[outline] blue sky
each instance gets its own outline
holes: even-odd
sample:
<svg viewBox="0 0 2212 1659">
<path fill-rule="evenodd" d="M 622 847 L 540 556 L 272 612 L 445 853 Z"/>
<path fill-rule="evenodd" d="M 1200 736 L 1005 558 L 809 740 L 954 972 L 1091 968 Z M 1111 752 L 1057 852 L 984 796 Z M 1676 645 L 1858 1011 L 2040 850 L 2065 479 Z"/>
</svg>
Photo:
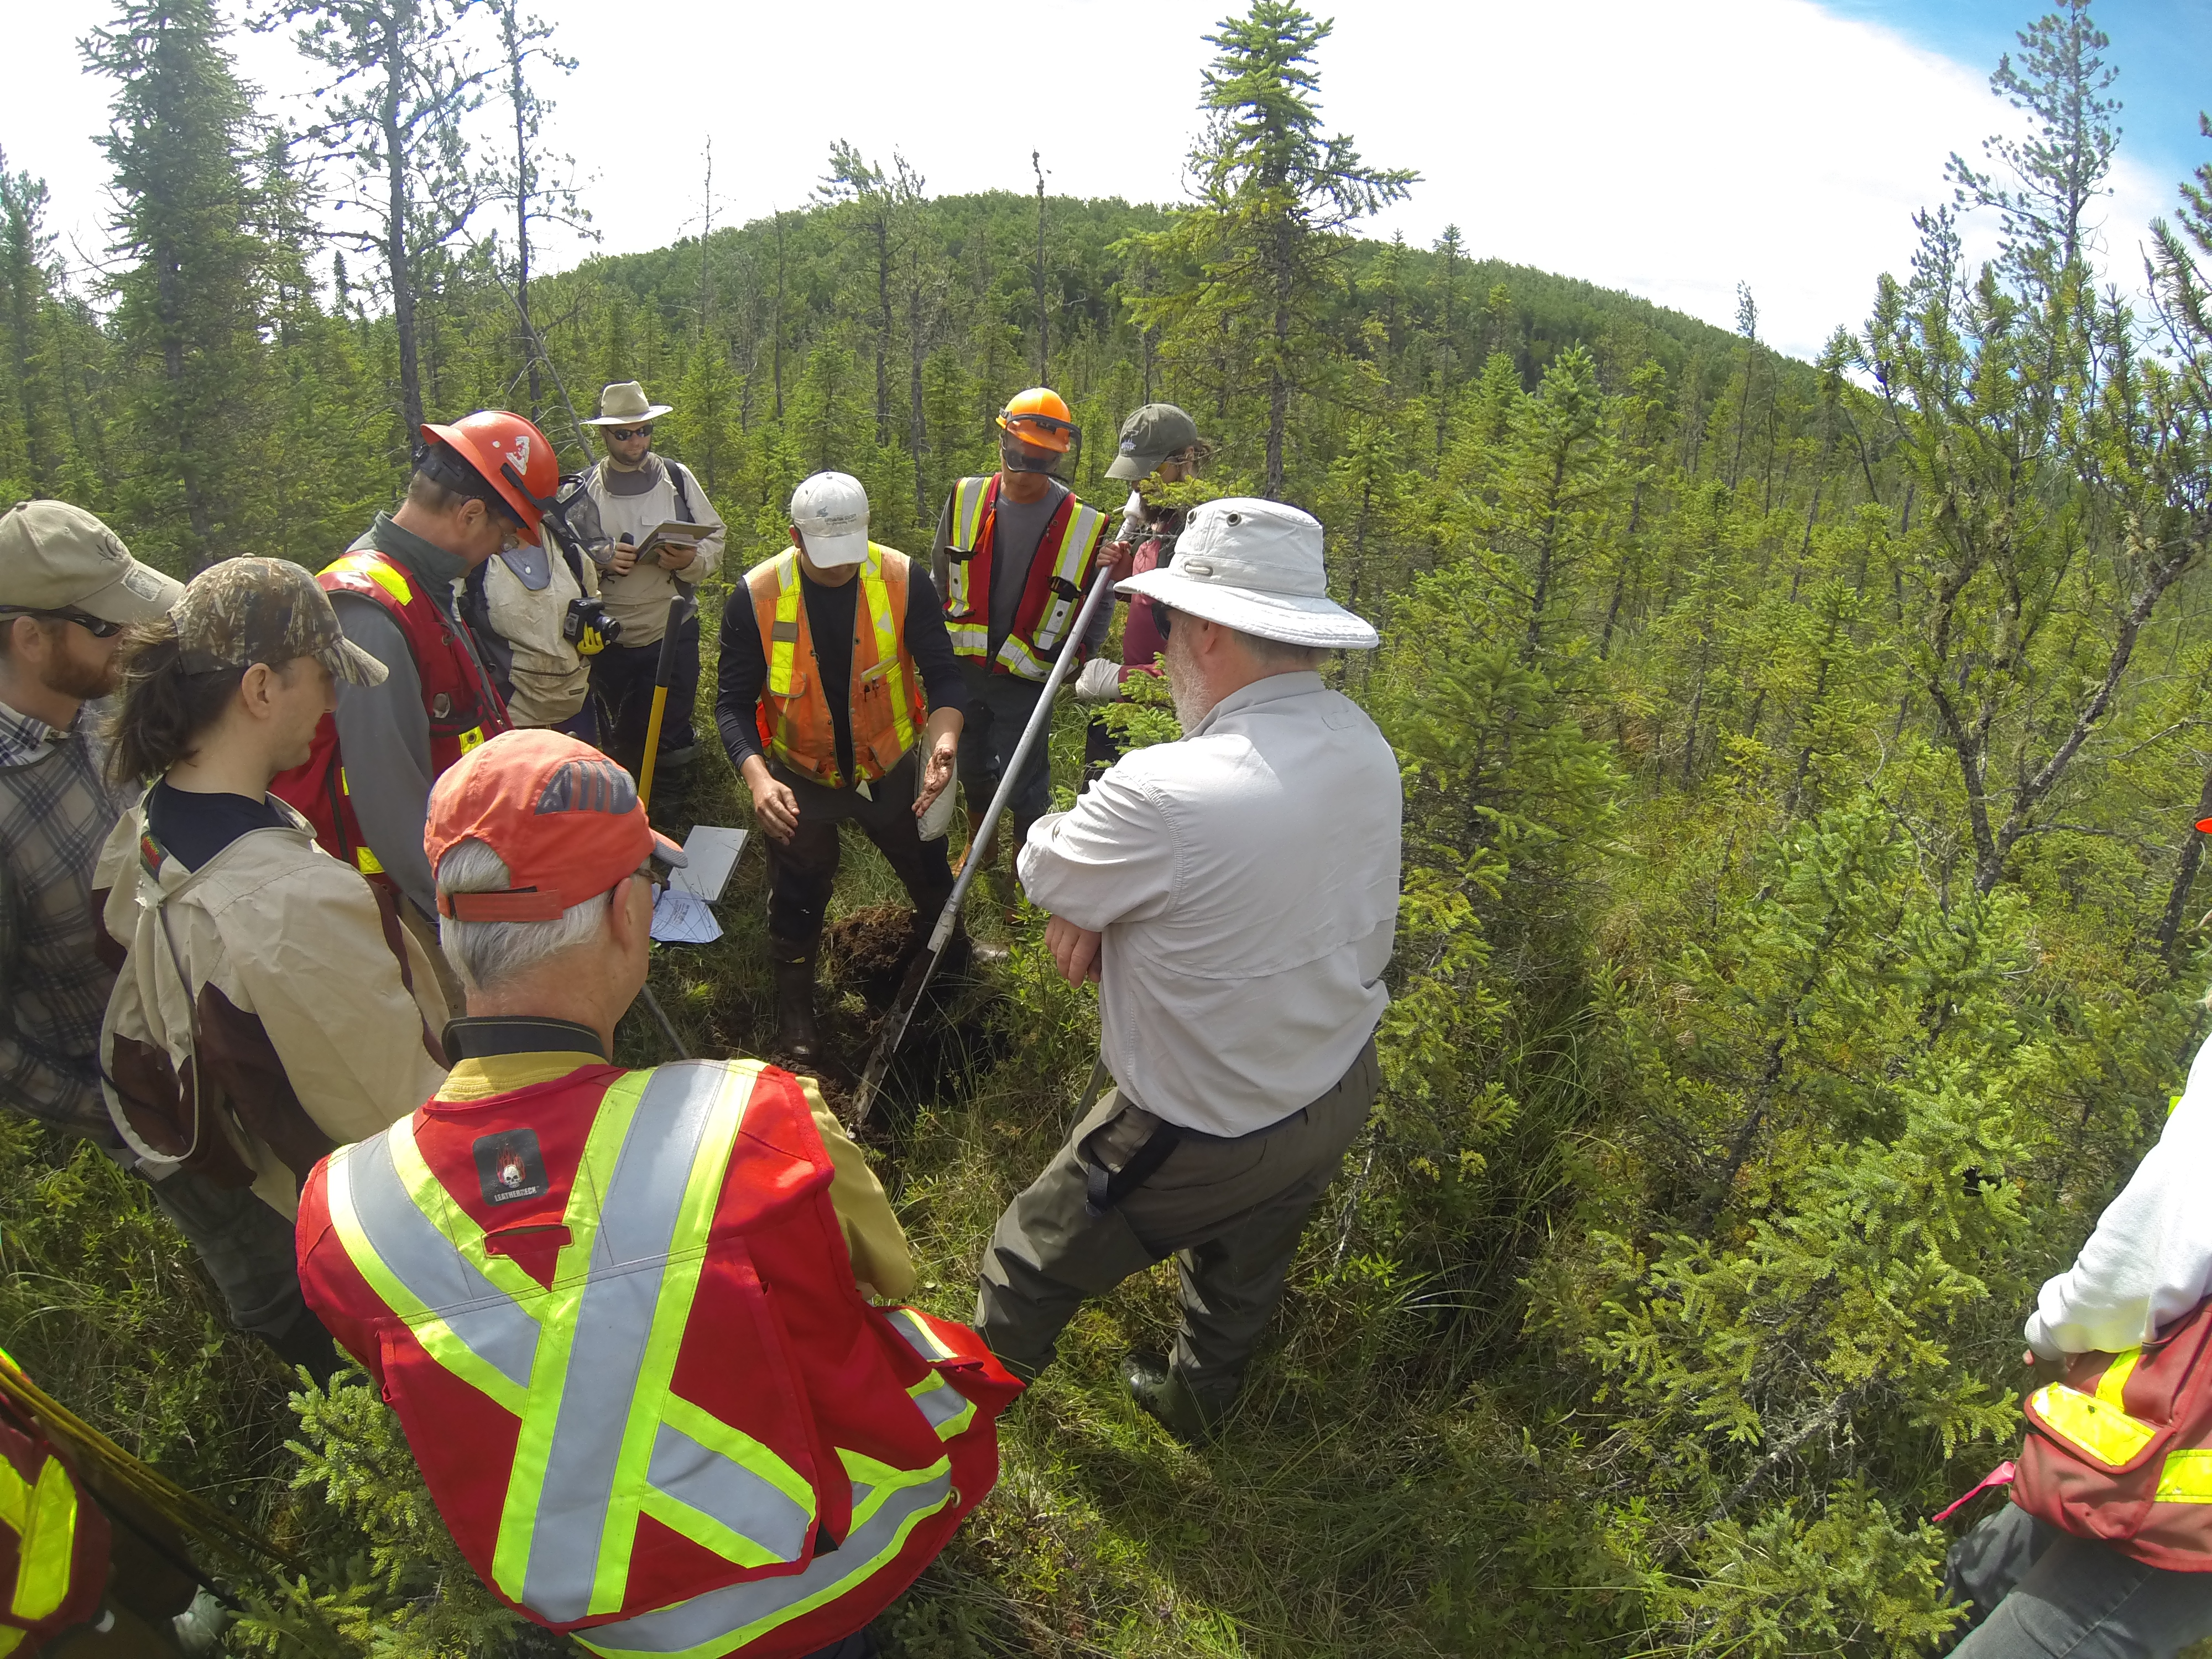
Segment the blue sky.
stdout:
<svg viewBox="0 0 2212 1659">
<path fill-rule="evenodd" d="M 1863 320 L 1880 272 L 1904 270 L 1913 252 L 1913 210 L 1950 199 L 1943 162 L 2014 118 L 1988 90 L 1989 72 L 2035 7 L 1974 0 L 1308 0 L 1337 26 L 1319 55 L 1324 118 L 1378 165 L 1418 167 L 1424 181 L 1370 229 L 1425 246 L 1456 222 L 1472 251 L 1626 289 L 1729 327 L 1739 281 L 1751 284 L 1771 344 L 1810 356 L 1834 328 Z M 552 86 L 554 145 L 575 155 L 605 252 L 653 248 L 698 228 L 704 152 L 713 140 L 717 225 L 805 203 L 840 137 L 881 161 L 901 150 L 939 191 L 1030 188 L 1030 150 L 1041 149 L 1054 191 L 1164 202 L 1180 197 L 1210 27 L 1238 0 L 1060 0 L 1027 10 L 1003 38 L 940 0 L 839 0 L 835 9 L 765 0 L 654 0 L 645 8 L 590 0 L 532 0 L 580 68 Z M 2199 102 L 2212 101 L 2212 0 L 2098 0 L 2127 108 L 2102 237 L 2112 281 L 2139 288 L 2144 228 L 2212 147 L 2193 136 Z M 9 164 L 49 179 L 63 253 L 88 293 L 106 242 L 105 168 L 94 144 L 112 89 L 82 75 L 75 42 L 108 15 L 112 0 L 43 0 L 9 13 L 10 95 L 0 103 L 0 142 Z M 307 119 L 309 74 L 282 36 L 239 36 L 234 54 L 272 115 Z M 556 240 L 540 257 L 556 268 L 590 250 Z M 1988 226 L 1968 226 L 1969 252 L 1989 248 Z"/>
<path fill-rule="evenodd" d="M 2104 57 L 2121 70 L 2112 91 L 2123 100 L 2123 143 L 2164 176 L 2178 180 L 2212 157 L 2212 143 L 2198 136 L 2197 114 L 2212 107 L 2212 0 L 2098 0 L 2091 15 L 2112 43 Z M 1830 12 L 1875 22 L 1970 67 L 1992 70 L 2002 53 L 2017 51 L 2016 35 L 2033 15 L 2033 7 L 1981 0 L 1831 0 Z"/>
</svg>

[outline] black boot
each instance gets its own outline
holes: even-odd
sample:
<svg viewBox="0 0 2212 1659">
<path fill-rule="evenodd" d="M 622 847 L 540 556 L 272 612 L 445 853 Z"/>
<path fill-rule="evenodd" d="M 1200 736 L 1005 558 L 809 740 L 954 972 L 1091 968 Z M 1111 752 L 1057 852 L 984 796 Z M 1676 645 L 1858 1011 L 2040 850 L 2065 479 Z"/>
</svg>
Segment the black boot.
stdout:
<svg viewBox="0 0 2212 1659">
<path fill-rule="evenodd" d="M 776 986 L 778 1027 L 775 1045 L 778 1054 L 795 1066 L 814 1066 L 821 1059 L 821 1045 L 814 1012 L 813 998 L 818 939 L 799 941 L 773 938 L 769 940 Z"/>
<path fill-rule="evenodd" d="M 1157 1355 L 1139 1352 L 1125 1356 L 1121 1372 L 1125 1389 L 1139 1407 L 1162 1424 L 1174 1437 L 1188 1444 L 1199 1444 L 1212 1438 L 1218 1427 L 1223 1413 L 1200 1401 L 1164 1359 Z"/>
</svg>

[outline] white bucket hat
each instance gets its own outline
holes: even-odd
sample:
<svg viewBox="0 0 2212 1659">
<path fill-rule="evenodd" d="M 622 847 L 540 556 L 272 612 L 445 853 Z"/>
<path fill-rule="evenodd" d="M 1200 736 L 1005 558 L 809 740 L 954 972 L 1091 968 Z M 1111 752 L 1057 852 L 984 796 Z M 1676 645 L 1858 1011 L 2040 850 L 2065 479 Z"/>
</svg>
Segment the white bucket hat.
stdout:
<svg viewBox="0 0 2212 1659">
<path fill-rule="evenodd" d="M 641 383 L 634 381 L 605 385 L 601 394 L 599 416 L 582 424 L 596 427 L 629 427 L 652 422 L 672 412 L 672 406 L 649 402 Z"/>
<path fill-rule="evenodd" d="M 1364 649 L 1377 647 L 1380 636 L 1370 624 L 1328 598 L 1324 568 L 1322 526 L 1310 514 L 1286 504 L 1255 498 L 1225 498 L 1194 507 L 1176 544 L 1173 562 L 1117 583 L 1118 592 L 1150 597 L 1172 609 L 1271 640 L 1322 649 Z"/>
<path fill-rule="evenodd" d="M 857 565 L 865 561 L 868 548 L 869 502 L 864 487 L 857 478 L 843 472 L 823 471 L 806 478 L 794 492 L 791 503 L 791 523 L 801 532 L 807 557 L 816 567 L 826 568 Z"/>
</svg>

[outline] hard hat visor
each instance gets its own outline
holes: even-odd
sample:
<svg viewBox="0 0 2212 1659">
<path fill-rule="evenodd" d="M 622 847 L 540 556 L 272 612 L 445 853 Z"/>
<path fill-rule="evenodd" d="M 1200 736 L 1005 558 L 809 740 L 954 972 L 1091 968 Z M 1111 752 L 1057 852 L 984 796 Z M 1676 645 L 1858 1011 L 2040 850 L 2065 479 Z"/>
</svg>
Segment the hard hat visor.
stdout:
<svg viewBox="0 0 2212 1659">
<path fill-rule="evenodd" d="M 1072 422 L 1042 413 L 1003 411 L 996 422 L 1001 429 L 1030 446 L 1066 454 L 1075 442 L 1078 429 Z"/>
</svg>

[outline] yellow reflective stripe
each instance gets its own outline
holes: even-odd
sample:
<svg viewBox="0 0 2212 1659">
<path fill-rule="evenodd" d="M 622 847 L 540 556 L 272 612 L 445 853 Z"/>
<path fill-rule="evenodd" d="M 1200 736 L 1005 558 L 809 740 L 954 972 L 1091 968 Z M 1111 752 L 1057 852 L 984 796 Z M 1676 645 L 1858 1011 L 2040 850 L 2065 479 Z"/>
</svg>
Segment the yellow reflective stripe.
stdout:
<svg viewBox="0 0 2212 1659">
<path fill-rule="evenodd" d="M 905 675 L 900 659 L 900 618 L 892 615 L 889 592 L 882 576 L 881 549 L 872 542 L 860 575 L 872 626 L 878 671 L 883 675 L 890 703 L 896 738 L 902 756 L 913 744 L 915 733 Z"/>
<path fill-rule="evenodd" d="M 987 477 L 961 478 L 956 484 L 950 545 L 957 551 L 965 552 L 973 550 L 980 534 L 985 500 L 990 479 Z"/>
<path fill-rule="evenodd" d="M 769 665 L 768 690 L 780 697 L 789 697 L 793 692 L 797 642 L 795 633 L 788 638 L 776 636 L 777 629 L 795 629 L 799 623 L 801 595 L 797 576 L 795 554 L 788 550 L 776 560 L 776 574 L 779 587 Z"/>
<path fill-rule="evenodd" d="M 1068 521 L 1055 555 L 1053 579 L 1079 588 L 1086 562 L 1104 526 L 1104 515 L 1079 501 Z M 1040 650 L 1049 651 L 1067 625 L 1079 604 L 1057 592 L 1050 592 L 1050 602 L 1036 629 L 1036 639 Z"/>
<path fill-rule="evenodd" d="M 460 751 L 465 755 L 481 744 L 486 740 L 483 729 L 479 726 L 459 734 L 458 742 Z"/>
<path fill-rule="evenodd" d="M 556 1258 L 551 1288 L 544 1291 L 516 1267 L 539 1305 L 531 1310 L 543 1332 L 523 1406 L 515 1455 L 502 1508 L 493 1561 L 495 1587 L 514 1601 L 522 1601 L 533 1535 L 578 1325 L 577 1316 L 598 1237 L 601 1195 L 609 1189 L 620 1152 L 652 1073 L 636 1072 L 625 1074 L 609 1088 L 594 1115 L 562 1218 L 571 1237 Z"/>
<path fill-rule="evenodd" d="M 988 623 L 966 623 L 948 622 L 946 628 L 956 653 L 981 658 L 987 653 L 988 636 Z"/>
<path fill-rule="evenodd" d="M 926 1379 L 906 1390 L 930 1421 L 941 1441 L 952 1439 L 972 1425 L 976 1409 L 973 1401 L 958 1394 L 941 1374 L 933 1371 Z M 951 1401 L 936 1401 L 933 1397 L 941 1390 L 951 1393 L 961 1403 L 958 1408 L 940 1419 L 930 1407 L 933 1405 L 939 1410 Z M 926 1403 L 925 1396 L 932 1397 Z"/>
<path fill-rule="evenodd" d="M 386 1133 L 386 1143 L 395 1169 L 416 1208 L 473 1267 L 501 1292 L 522 1304 L 521 1310 L 543 1325 L 545 1317 L 541 1310 L 526 1304 L 544 1294 L 543 1287 L 511 1258 L 489 1252 L 484 1231 L 453 1200 L 427 1163 L 415 1140 L 415 1123 L 411 1116 L 397 1121 Z"/>
<path fill-rule="evenodd" d="M 2154 1437 L 2156 1431 L 2098 1396 L 2084 1394 L 2057 1382 L 2039 1389 L 2030 1399 L 2030 1405 L 2048 1431 L 2090 1456 L 2117 1468 L 2139 1455 Z"/>
<path fill-rule="evenodd" d="M 50 1455 L 41 1467 L 32 1497 L 27 1526 L 21 1529 L 19 1563 L 10 1609 L 15 1617 L 34 1623 L 50 1616 L 66 1601 L 70 1591 L 78 1500 L 76 1485 L 59 1459 Z"/>
<path fill-rule="evenodd" d="M 706 1255 L 708 1243 L 731 1155 L 762 1062 L 726 1066 L 698 1143 L 671 1237 L 641 1368 L 633 1389 L 603 1526 L 589 1612 L 593 1614 L 618 1611 L 623 1605 L 637 1530 L 633 1512 L 649 1504 L 647 1471 L 656 1432 L 669 1404 L 674 1369 Z M 781 1469 L 781 1462 L 746 1436 L 742 1449 L 733 1449 L 679 1423 L 684 1433 L 778 1484 L 765 1465 Z M 750 1566 L 778 1557 L 755 1549 L 753 1556 L 731 1557 Z M 707 1413 L 696 1415 L 720 1428 Z"/>
<path fill-rule="evenodd" d="M 2096 1398 L 2124 1413 L 2124 1387 L 2142 1358 L 2142 1348 L 2138 1346 L 2117 1356 L 2100 1378 L 2095 1390 Z"/>
<path fill-rule="evenodd" d="M 520 1413 L 526 1401 L 526 1391 L 481 1357 L 454 1333 L 448 1323 L 425 1304 L 389 1268 L 369 1242 L 353 1197 L 351 1163 L 361 1151 L 357 1144 L 337 1149 L 326 1163 L 326 1197 L 332 1225 L 353 1266 L 380 1301 L 402 1320 L 425 1352 L 442 1367 L 511 1413 Z"/>
<path fill-rule="evenodd" d="M 0 1626 L 0 1659 L 13 1652 L 27 1632 L 23 1628 L 15 1626 Z"/>
<path fill-rule="evenodd" d="M 2190 1504 L 2212 1504 L 2212 1449 L 2184 1449 L 2169 1452 L 2163 1467 L 2153 1501 Z"/>
<path fill-rule="evenodd" d="M 27 1522 L 30 1486 L 4 1457 L 0 1457 L 0 1522 L 19 1534 L 24 1531 Z"/>
<path fill-rule="evenodd" d="M 403 574 L 384 558 L 372 554 L 351 554 L 341 557 L 325 568 L 324 574 L 349 574 L 365 576 L 374 580 L 403 605 L 411 603 L 412 592 Z"/>
<path fill-rule="evenodd" d="M 812 1512 L 815 1505 L 814 1489 L 795 1470 L 743 1431 L 725 1423 L 691 1401 L 672 1395 L 664 1402 L 659 1419 L 702 1444 L 750 1468 L 795 1504 Z M 751 1450 L 757 1450 L 762 1455 L 756 1459 Z"/>
<path fill-rule="evenodd" d="M 1049 675 L 1050 662 L 1031 650 L 1018 635 L 1010 633 L 1002 644 L 997 659 L 1013 672 L 1024 678 L 1042 681 Z"/>
<path fill-rule="evenodd" d="M 758 1441 L 685 1401 L 671 1396 L 659 1419 L 767 1480 L 806 1513 L 811 1526 L 817 1514 L 813 1492 L 796 1473 Z M 637 1500 L 638 1510 L 708 1550 L 744 1568 L 781 1564 L 786 1557 L 655 1486 L 647 1484 L 641 1487 Z M 630 1542 L 625 1539 L 622 1547 L 627 1558 Z M 627 1528 L 634 1538 L 636 1529 L 633 1520 Z"/>
</svg>

